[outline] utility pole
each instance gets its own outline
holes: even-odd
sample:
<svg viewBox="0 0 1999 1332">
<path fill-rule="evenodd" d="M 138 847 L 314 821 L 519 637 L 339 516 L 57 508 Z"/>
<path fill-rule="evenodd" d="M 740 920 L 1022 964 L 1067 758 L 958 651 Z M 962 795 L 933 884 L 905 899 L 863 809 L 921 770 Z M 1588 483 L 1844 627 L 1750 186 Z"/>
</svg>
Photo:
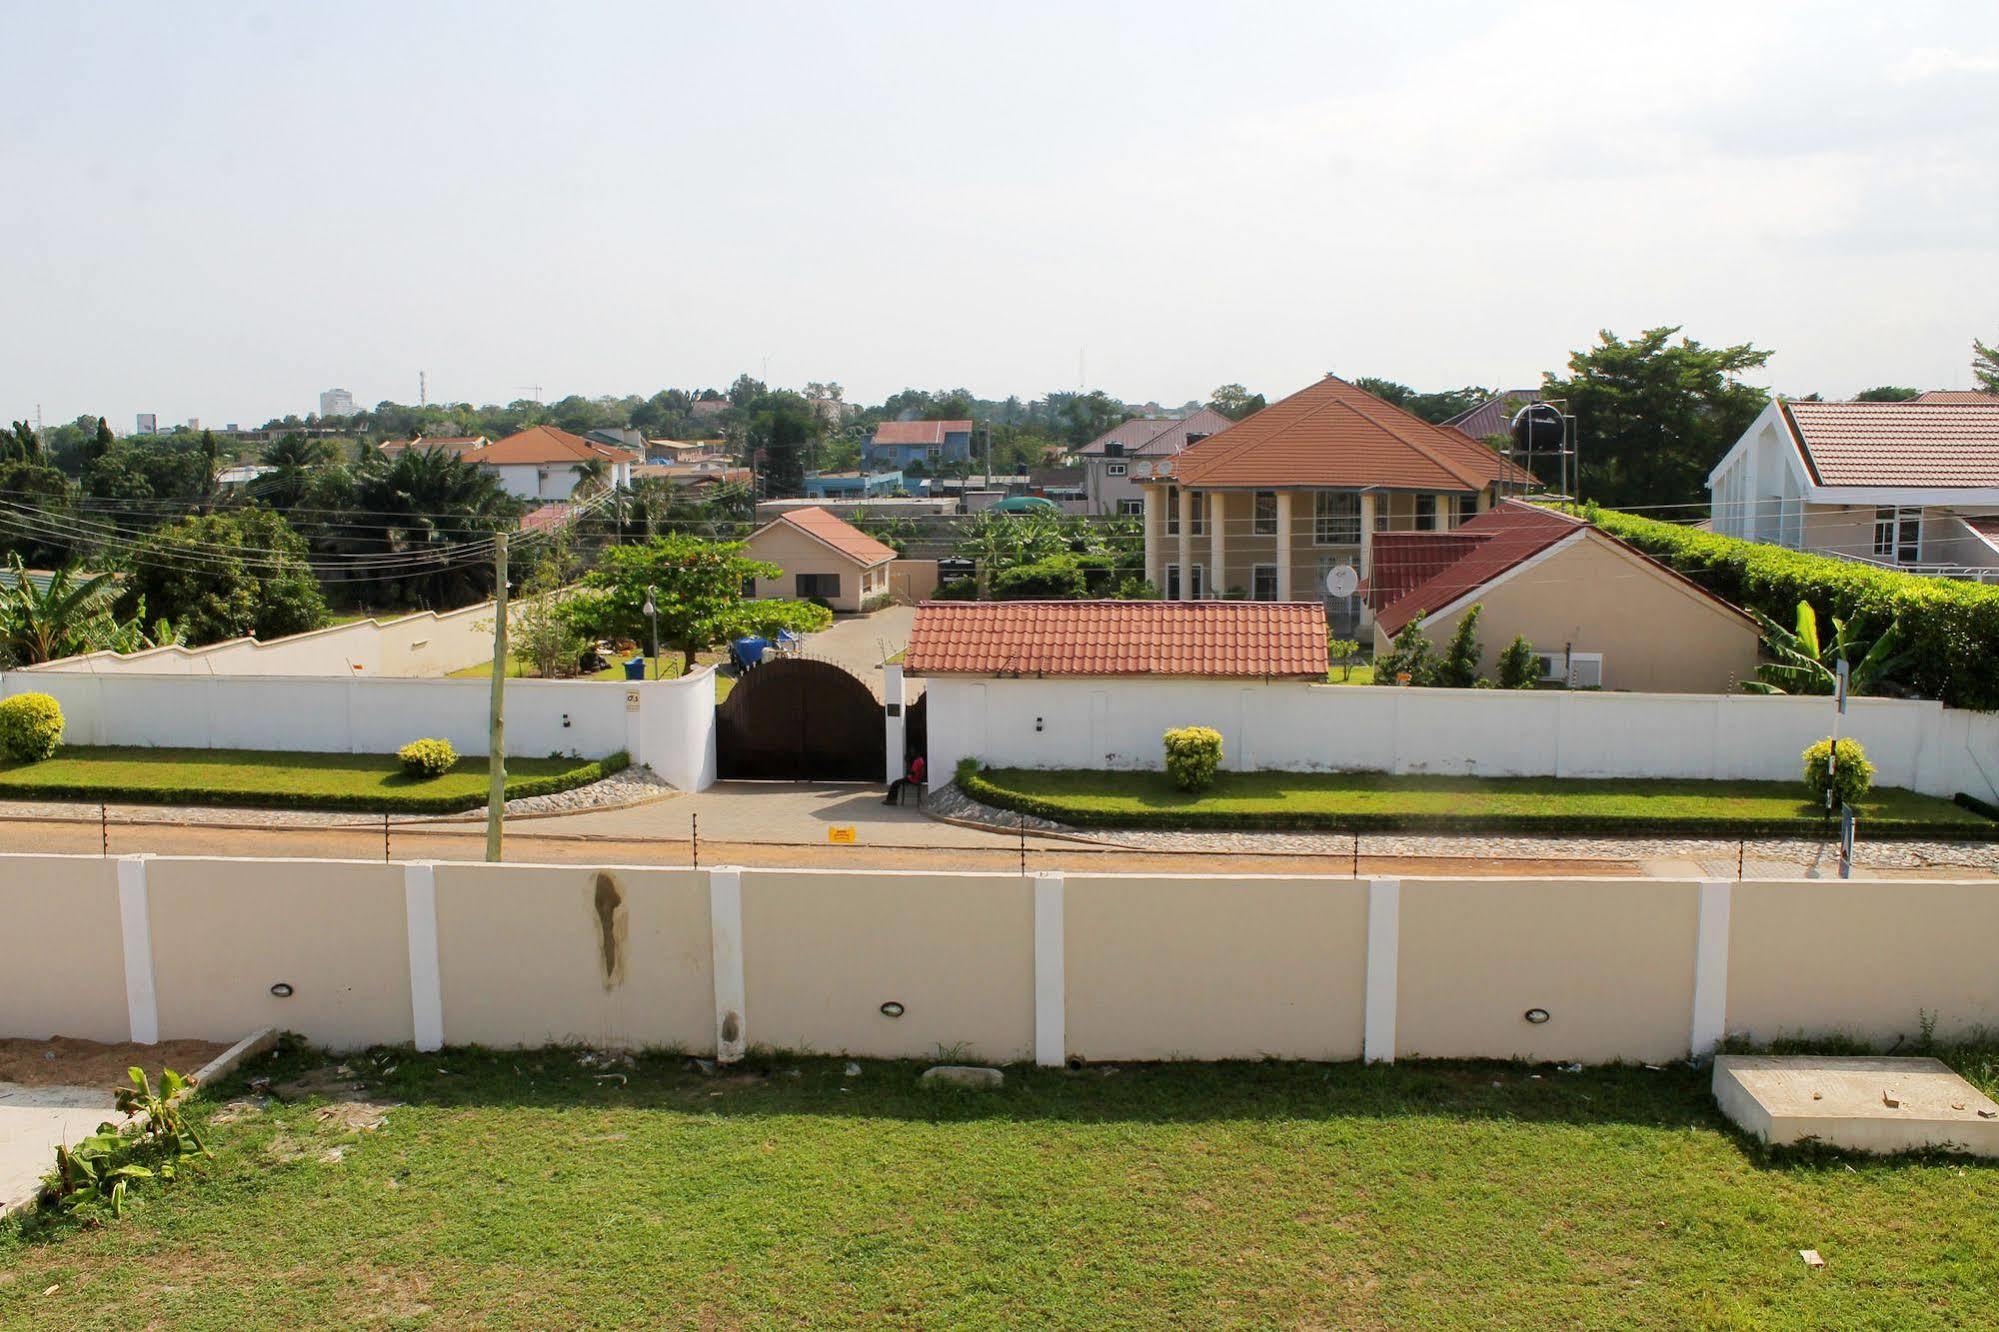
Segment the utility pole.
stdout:
<svg viewBox="0 0 1999 1332">
<path fill-rule="evenodd" d="M 508 534 L 500 531 L 495 538 L 495 631 L 489 718 L 489 789 L 486 852 L 487 862 L 502 861 L 502 829 L 505 798 L 504 693 L 508 664 Z"/>
</svg>

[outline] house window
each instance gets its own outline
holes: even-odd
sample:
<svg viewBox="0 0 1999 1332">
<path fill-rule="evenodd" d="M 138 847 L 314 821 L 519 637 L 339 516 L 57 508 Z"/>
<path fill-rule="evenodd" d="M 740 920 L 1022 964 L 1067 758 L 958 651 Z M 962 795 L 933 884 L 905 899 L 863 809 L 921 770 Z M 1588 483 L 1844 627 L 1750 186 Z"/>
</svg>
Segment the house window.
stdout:
<svg viewBox="0 0 1999 1332">
<path fill-rule="evenodd" d="M 1262 564 L 1253 566 L 1251 596 L 1253 601 L 1276 602 L 1278 593 L 1277 566 L 1273 564 Z"/>
<path fill-rule="evenodd" d="M 1163 591 L 1163 599 L 1169 601 L 1181 600 L 1180 582 L 1180 566 L 1176 563 L 1170 563 L 1165 566 L 1165 587 Z M 1190 599 L 1198 600 L 1205 596 L 1205 566 L 1197 563 L 1191 566 L 1192 570 Z"/>
<path fill-rule="evenodd" d="M 1191 536 L 1202 536 L 1207 534 L 1205 493 L 1200 492 L 1191 492 Z"/>
<path fill-rule="evenodd" d="M 1360 501 L 1357 493 L 1337 491 L 1317 491 L 1315 495 L 1314 540 L 1317 545 L 1359 545 L 1361 534 Z"/>
<path fill-rule="evenodd" d="M 1142 517 L 1144 509 L 1144 499 L 1120 498 L 1117 502 L 1116 514 L 1120 517 Z"/>
<path fill-rule="evenodd" d="M 1252 531 L 1254 535 L 1276 535 L 1278 522 L 1278 503 L 1276 491 L 1259 491 L 1254 493 L 1253 506 L 1253 526 Z"/>
<path fill-rule="evenodd" d="M 1127 475 L 1128 466 L 1124 461 L 1106 463 L 1105 468 L 1105 475 L 1112 477 L 1123 477 Z"/>
<path fill-rule="evenodd" d="M 1456 502 L 1456 514 L 1454 526 L 1461 526 L 1475 517 L 1477 513 L 1477 496 L 1458 496 Z"/>
<path fill-rule="evenodd" d="M 1875 514 L 1874 551 L 1876 556 L 1898 563 L 1915 563 L 1920 559 L 1921 507 L 1878 507 Z"/>
<path fill-rule="evenodd" d="M 841 579 L 839 574 L 813 573 L 797 573 L 795 577 L 795 597 L 802 599 L 816 597 L 830 601 L 839 597 L 841 593 Z"/>
<path fill-rule="evenodd" d="M 1167 487 L 1164 492 L 1165 508 L 1165 522 L 1164 531 L 1166 536 L 1178 536 L 1180 528 L 1179 517 L 1178 491 L 1177 487 Z"/>
<path fill-rule="evenodd" d="M 1415 497 L 1415 529 L 1421 531 L 1432 531 L 1437 529 L 1437 496 L 1428 494 L 1420 494 Z"/>
<path fill-rule="evenodd" d="M 744 599 L 754 599 L 758 596 L 757 587 L 757 579 L 753 576 L 746 576 L 742 581 L 740 593 Z"/>
</svg>

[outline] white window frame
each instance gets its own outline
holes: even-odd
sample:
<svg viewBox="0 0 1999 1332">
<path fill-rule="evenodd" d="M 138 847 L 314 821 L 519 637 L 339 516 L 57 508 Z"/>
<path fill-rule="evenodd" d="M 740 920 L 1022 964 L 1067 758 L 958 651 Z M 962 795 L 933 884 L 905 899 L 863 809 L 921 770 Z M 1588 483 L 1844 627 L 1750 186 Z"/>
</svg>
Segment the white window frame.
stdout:
<svg viewBox="0 0 1999 1332">
<path fill-rule="evenodd" d="M 1164 567 L 1165 586 L 1162 590 L 1162 599 L 1168 601 L 1178 601 L 1180 564 L 1176 561 L 1167 563 Z M 1208 590 L 1204 563 L 1196 562 L 1191 565 L 1192 571 L 1192 600 L 1200 600 L 1205 598 Z"/>
<path fill-rule="evenodd" d="M 1122 461 L 1106 462 L 1105 469 L 1105 475 L 1113 477 L 1125 477 L 1128 472 L 1128 464 Z"/>
<path fill-rule="evenodd" d="M 1314 523 L 1313 544 L 1320 546 L 1356 546 L 1361 543 L 1362 527 L 1359 494 L 1351 491 L 1319 490 L 1314 493 Z M 1350 512 L 1342 508 L 1329 512 L 1329 500 L 1349 501 L 1352 505 Z M 1342 534 L 1350 531 L 1350 537 Z"/>
<path fill-rule="evenodd" d="M 1271 490 L 1253 491 L 1252 510 L 1252 534 L 1258 536 L 1276 536 L 1278 528 L 1278 492 Z M 1269 502 L 1269 511 L 1267 515 L 1263 511 L 1266 498 Z"/>
<path fill-rule="evenodd" d="M 1278 595 L 1278 566 L 1274 563 L 1265 563 L 1251 565 L 1250 600 L 1276 602 Z M 1257 593 L 1258 576 L 1268 570 L 1270 593 L 1268 598 L 1260 597 Z"/>
<path fill-rule="evenodd" d="M 1923 509 L 1919 506 L 1876 506 L 1874 523 L 1874 555 L 1898 564 L 1920 563 L 1922 558 L 1922 529 Z M 1915 539 L 1912 545 L 1903 539 L 1903 528 L 1910 524 L 1914 525 Z"/>
</svg>

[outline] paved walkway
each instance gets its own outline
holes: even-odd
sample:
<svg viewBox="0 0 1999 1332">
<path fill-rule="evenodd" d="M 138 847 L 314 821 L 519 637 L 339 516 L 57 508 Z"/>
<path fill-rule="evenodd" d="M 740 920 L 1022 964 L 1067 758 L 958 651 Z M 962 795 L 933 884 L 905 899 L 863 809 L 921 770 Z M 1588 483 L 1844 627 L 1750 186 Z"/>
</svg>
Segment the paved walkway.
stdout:
<svg viewBox="0 0 1999 1332">
<path fill-rule="evenodd" d="M 887 658 L 903 650 L 907 643 L 915 612 L 912 606 L 896 605 L 865 615 L 838 617 L 830 628 L 807 638 L 804 647 L 805 654 L 835 663 L 867 682 L 879 697 L 882 682 L 881 665 Z"/>
<path fill-rule="evenodd" d="M 33 1201 L 41 1180 L 53 1167 L 55 1146 L 72 1145 L 95 1132 L 100 1123 L 122 1119 L 112 1092 L 105 1088 L 69 1086 L 27 1086 L 0 1081 L 0 1215 Z"/>
</svg>

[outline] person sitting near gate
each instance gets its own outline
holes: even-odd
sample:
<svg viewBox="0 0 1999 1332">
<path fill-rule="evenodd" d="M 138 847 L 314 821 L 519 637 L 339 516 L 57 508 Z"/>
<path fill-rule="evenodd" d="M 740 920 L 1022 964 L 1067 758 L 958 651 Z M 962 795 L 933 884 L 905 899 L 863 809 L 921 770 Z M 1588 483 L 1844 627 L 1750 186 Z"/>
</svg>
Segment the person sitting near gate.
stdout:
<svg viewBox="0 0 1999 1332">
<path fill-rule="evenodd" d="M 884 803 L 890 805 L 898 805 L 905 790 L 914 787 L 921 799 L 921 788 L 925 778 L 926 764 L 923 755 L 919 753 L 910 758 L 905 777 L 891 783 Z"/>
</svg>

